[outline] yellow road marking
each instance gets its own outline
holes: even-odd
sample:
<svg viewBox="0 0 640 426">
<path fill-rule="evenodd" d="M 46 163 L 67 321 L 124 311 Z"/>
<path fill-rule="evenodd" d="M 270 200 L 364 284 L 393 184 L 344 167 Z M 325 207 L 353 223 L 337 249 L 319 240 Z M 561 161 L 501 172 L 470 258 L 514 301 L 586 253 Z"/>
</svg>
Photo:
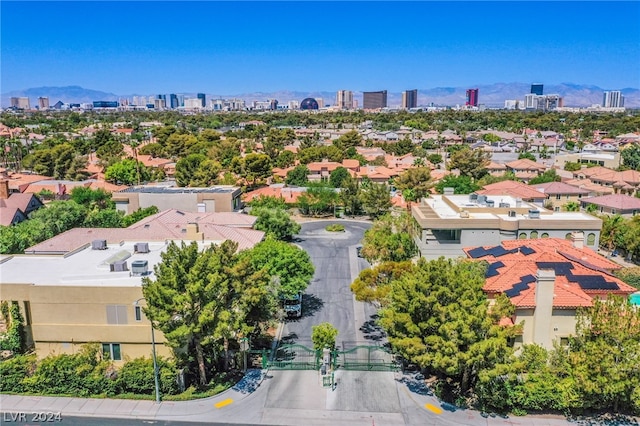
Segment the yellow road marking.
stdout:
<svg viewBox="0 0 640 426">
<path fill-rule="evenodd" d="M 221 401 L 213 405 L 217 408 L 221 408 L 230 404 L 233 403 L 233 399 L 230 399 L 230 398 Z"/>
<path fill-rule="evenodd" d="M 425 403 L 425 408 L 435 413 L 436 414 L 441 414 L 443 410 L 441 408 L 428 403 L 426 405 Z"/>
</svg>

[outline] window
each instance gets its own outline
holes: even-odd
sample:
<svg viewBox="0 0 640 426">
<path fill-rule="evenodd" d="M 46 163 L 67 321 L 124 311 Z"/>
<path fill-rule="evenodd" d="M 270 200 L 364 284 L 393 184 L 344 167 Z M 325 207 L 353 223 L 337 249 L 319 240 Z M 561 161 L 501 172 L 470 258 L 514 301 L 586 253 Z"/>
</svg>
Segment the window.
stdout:
<svg viewBox="0 0 640 426">
<path fill-rule="evenodd" d="M 135 321 L 141 321 L 142 317 L 142 315 L 141 306 L 134 306 L 134 309 Z"/>
<path fill-rule="evenodd" d="M 563 346 L 568 346 L 569 344 L 569 338 L 565 337 L 561 337 L 560 340 L 560 345 Z"/>
<path fill-rule="evenodd" d="M 572 233 L 568 233 L 565 235 L 565 239 L 570 240 L 571 240 L 572 236 Z"/>
<path fill-rule="evenodd" d="M 102 343 L 103 359 L 109 359 L 114 361 L 118 361 L 122 360 L 120 344 L 118 343 Z"/>
<path fill-rule="evenodd" d="M 561 199 L 561 195 L 559 194 L 556 195 L 556 200 L 560 200 Z"/>
<path fill-rule="evenodd" d="M 560 207 L 554 207 L 554 211 L 556 212 L 560 212 Z"/>
<path fill-rule="evenodd" d="M 549 234 L 545 232 L 546 233 L 542 233 L 541 236 L 541 238 L 546 239 L 544 238 L 549 238 Z"/>
<path fill-rule="evenodd" d="M 536 231 L 532 231 L 530 235 L 530 238 L 533 239 L 537 239 L 538 237 L 538 232 Z"/>
<path fill-rule="evenodd" d="M 127 305 L 106 305 L 107 323 L 109 324 L 127 324 Z"/>
<path fill-rule="evenodd" d="M 595 243 L 596 236 L 595 233 L 589 233 L 587 237 L 587 245 L 593 246 Z"/>
<path fill-rule="evenodd" d="M 523 232 L 519 234 L 519 239 L 527 239 L 527 234 Z"/>
</svg>

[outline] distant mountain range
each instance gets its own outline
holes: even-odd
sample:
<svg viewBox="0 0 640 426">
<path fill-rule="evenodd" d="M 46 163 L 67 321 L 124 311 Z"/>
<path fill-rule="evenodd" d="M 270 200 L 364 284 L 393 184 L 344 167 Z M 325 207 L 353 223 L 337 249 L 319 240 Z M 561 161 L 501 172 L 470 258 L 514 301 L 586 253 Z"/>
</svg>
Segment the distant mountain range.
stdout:
<svg viewBox="0 0 640 426">
<path fill-rule="evenodd" d="M 479 89 L 479 102 L 489 107 L 503 107 L 505 100 L 524 100 L 524 95 L 530 92 L 530 83 L 496 83 L 488 85 L 481 85 L 465 87 L 440 87 L 428 89 L 418 89 L 418 106 L 432 105 L 443 106 L 465 105 L 466 90 L 471 87 Z M 131 99 L 135 94 L 117 94 L 88 89 L 77 86 L 68 86 L 64 87 L 41 87 L 3 93 L 0 95 L 2 108 L 10 106 L 10 97 L 29 97 L 31 106 L 37 106 L 37 97 L 48 97 L 51 105 L 59 101 L 66 103 L 84 103 L 100 100 L 118 100 L 122 98 Z M 585 107 L 601 103 L 604 90 L 598 86 L 569 83 L 564 83 L 557 85 L 544 85 L 544 94 L 558 94 L 564 97 L 564 105 L 570 107 Z M 259 92 L 223 95 L 219 94 L 207 94 L 207 98 L 240 98 L 249 103 L 255 100 L 277 99 L 281 105 L 291 100 L 300 101 L 307 97 L 322 98 L 325 105 L 335 103 L 336 92 L 319 91 L 315 92 L 287 91 L 277 91 L 275 92 Z M 625 97 L 625 108 L 640 108 L 640 89 L 636 88 L 619 89 Z M 388 107 L 398 107 L 401 103 L 401 92 L 388 92 Z M 362 106 L 362 92 L 354 91 L 354 97 Z M 183 93 L 188 97 L 195 97 L 196 93 Z M 136 94 L 146 96 L 153 94 Z"/>
</svg>

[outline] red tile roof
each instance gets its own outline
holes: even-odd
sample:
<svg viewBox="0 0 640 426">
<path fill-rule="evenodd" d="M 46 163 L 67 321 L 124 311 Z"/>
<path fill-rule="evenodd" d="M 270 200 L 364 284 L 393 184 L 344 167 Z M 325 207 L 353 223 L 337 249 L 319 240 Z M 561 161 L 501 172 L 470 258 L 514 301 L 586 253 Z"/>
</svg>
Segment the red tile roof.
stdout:
<svg viewBox="0 0 640 426">
<path fill-rule="evenodd" d="M 487 195 L 509 195 L 516 198 L 521 198 L 525 200 L 543 199 L 547 196 L 535 188 L 526 184 L 515 181 L 507 180 L 483 186 L 485 187 L 481 190 L 477 191 L 478 194 Z"/>
<path fill-rule="evenodd" d="M 550 182 L 541 184 L 531 185 L 535 188 L 542 191 L 544 194 L 555 195 L 580 195 L 578 194 L 585 195 L 589 194 L 588 190 L 579 188 L 562 182 Z"/>
<path fill-rule="evenodd" d="M 609 195 L 605 195 L 597 197 L 593 197 L 582 199 L 582 202 L 593 204 L 618 210 L 640 210 L 640 200 L 639 198 L 621 194 L 613 194 Z"/>
<path fill-rule="evenodd" d="M 624 295 L 630 295 L 637 290 L 612 275 L 612 271 L 621 268 L 621 266 L 599 255 L 590 249 L 575 247 L 572 241 L 554 238 L 552 239 L 518 240 L 503 241 L 501 246 L 507 253 L 483 254 L 476 251 L 479 247 L 463 249 L 468 257 L 485 261 L 494 266 L 487 277 L 483 290 L 488 294 L 505 293 L 513 289 L 516 284 L 523 282 L 523 278 L 537 276 L 537 270 L 547 268 L 549 263 L 560 264 L 570 268 L 571 274 L 563 274 L 559 271 L 556 272 L 553 306 L 557 308 L 574 308 L 582 306 L 591 306 L 593 297 L 599 297 L 610 293 Z M 511 302 L 518 308 L 535 308 L 535 289 L 537 284 L 533 280 L 519 292 L 511 295 Z M 618 289 L 610 290 L 595 288 L 581 287 L 579 281 L 586 276 L 592 277 L 599 276 L 607 282 L 617 285 Z M 533 250 L 533 252 L 527 251 L 525 247 Z"/>
</svg>

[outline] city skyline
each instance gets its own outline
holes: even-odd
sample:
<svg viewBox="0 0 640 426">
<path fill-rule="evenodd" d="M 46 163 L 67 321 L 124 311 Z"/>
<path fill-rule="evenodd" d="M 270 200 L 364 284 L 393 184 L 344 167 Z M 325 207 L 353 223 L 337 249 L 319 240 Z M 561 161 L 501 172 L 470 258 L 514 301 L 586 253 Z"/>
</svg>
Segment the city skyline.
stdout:
<svg viewBox="0 0 640 426">
<path fill-rule="evenodd" d="M 472 87 L 497 81 L 543 81 L 548 85 L 567 81 L 594 84 L 609 90 L 640 87 L 640 47 L 637 42 L 640 24 L 634 17 L 640 12 L 639 2 L 456 2 L 172 2 L 2 2 L 2 92 L 40 86 L 78 85 L 116 93 L 174 93 L 187 92 L 226 93 L 287 90 L 336 90 L 346 88 L 355 92 L 386 90 L 399 93 L 409 87 L 465 86 Z M 557 17 L 572 16 L 548 31 L 528 31 L 533 11 L 542 23 Z M 595 31 L 586 25 L 606 15 L 620 18 L 617 31 Z M 472 16 L 484 24 L 472 31 L 456 23 L 456 16 Z M 336 31 L 344 23 L 335 16 L 352 16 L 352 32 Z M 417 16 L 416 25 L 403 25 L 405 16 Z M 374 23 L 384 29 L 374 32 L 367 29 Z M 161 25 L 169 18 L 180 25 Z M 28 25 L 19 16 L 29 16 Z M 27 30 L 25 26 L 44 30 Z"/>
</svg>

